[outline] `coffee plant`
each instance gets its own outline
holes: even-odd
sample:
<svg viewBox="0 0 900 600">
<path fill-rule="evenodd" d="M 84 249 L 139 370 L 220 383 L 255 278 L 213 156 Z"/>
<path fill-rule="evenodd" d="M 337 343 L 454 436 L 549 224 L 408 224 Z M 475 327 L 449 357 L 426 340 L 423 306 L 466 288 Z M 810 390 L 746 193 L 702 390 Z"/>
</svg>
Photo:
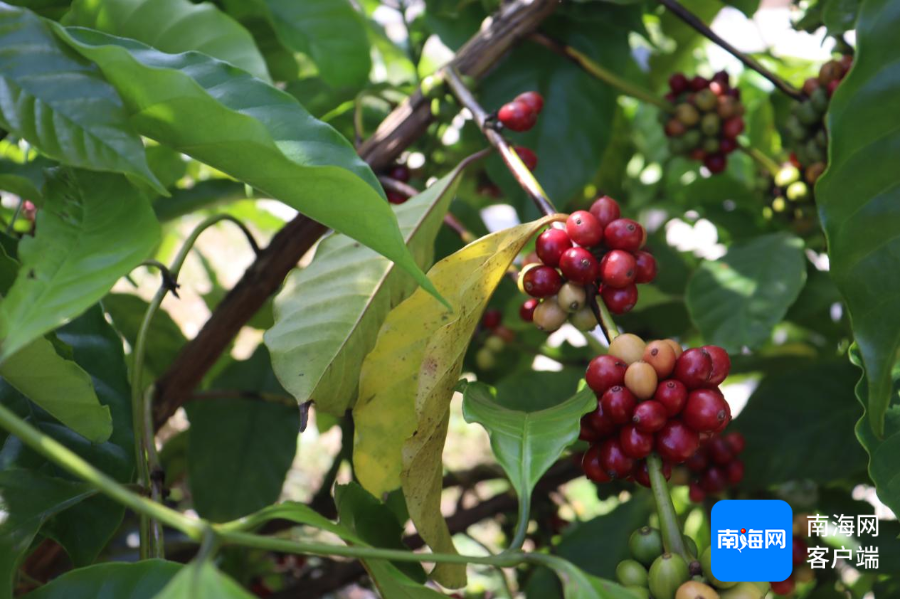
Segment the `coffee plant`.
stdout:
<svg viewBox="0 0 900 600">
<path fill-rule="evenodd" d="M 6 0 L 0 2 L 0 590 L 8 598 L 458 597 L 623 598 L 897 597 L 900 592 L 900 421 L 896 390 L 900 373 L 900 4 L 887 0 L 810 0 L 774 9 L 755 0 L 624 0 Z M 722 499 L 784 500 L 793 508 L 792 575 L 783 581 L 722 581 L 712 572 L 711 512 Z M 742 51 L 744 33 L 760 25 L 772 47 Z M 846 520 L 876 514 L 876 530 L 846 529 Z"/>
</svg>

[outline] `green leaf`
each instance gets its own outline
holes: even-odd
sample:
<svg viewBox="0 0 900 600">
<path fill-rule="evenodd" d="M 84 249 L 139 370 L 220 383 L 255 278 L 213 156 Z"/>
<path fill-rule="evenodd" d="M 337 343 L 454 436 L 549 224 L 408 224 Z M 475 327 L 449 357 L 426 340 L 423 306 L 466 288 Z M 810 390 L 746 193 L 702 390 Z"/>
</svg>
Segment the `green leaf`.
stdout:
<svg viewBox="0 0 900 600">
<path fill-rule="evenodd" d="M 188 473 L 194 506 L 200 516 L 218 522 L 239 518 L 275 502 L 281 493 L 285 477 L 295 457 L 300 424 L 298 407 L 260 400 L 226 398 L 194 401 L 185 405 L 190 424 L 188 447 Z M 249 360 L 232 363 L 213 381 L 212 390 L 285 394 L 271 370 L 268 352 L 261 346 Z"/>
<path fill-rule="evenodd" d="M 556 461 L 568 445 L 577 440 L 579 433 L 581 416 L 597 407 L 597 400 L 593 392 L 587 387 L 559 405 L 532 412 L 516 410 L 500 404 L 489 386 L 478 382 L 465 385 L 463 401 L 463 416 L 467 422 L 480 424 L 488 431 L 494 455 L 508 476 L 519 497 L 519 523 L 528 525 L 530 498 L 535 485 L 540 478 Z"/>
<path fill-rule="evenodd" d="M 757 237 L 747 242 L 732 245 L 723 257 L 717 260 L 704 262 L 695 272 L 688 284 L 686 292 L 686 302 L 692 319 L 708 343 L 719 345 L 732 352 L 738 351 L 743 347 L 756 348 L 768 341 L 775 325 L 781 321 L 800 292 L 806 279 L 806 267 L 802 240 L 786 233 L 777 233 Z"/>
<path fill-rule="evenodd" d="M 42 202 L 42 195 L 39 190 L 35 187 L 31 180 L 25 177 L 12 174 L 4 174 L 0 176 L 0 189 L 10 192 L 18 196 L 23 200 L 32 200 L 36 205 L 40 206 Z"/>
<path fill-rule="evenodd" d="M 828 31 L 828 35 L 839 35 L 850 30 L 854 29 L 862 0 L 822 0 L 822 20 Z"/>
<path fill-rule="evenodd" d="M 175 54 L 188 51 L 198 51 L 217 59 L 230 63 L 265 81 L 270 81 L 265 62 L 249 32 L 230 16 L 222 12 L 212 3 L 194 4 L 187 0 L 106 0 L 99 2 L 92 0 L 76 0 L 63 22 L 65 25 L 91 28 L 120 37 L 132 38 L 169 54 Z"/>
<path fill-rule="evenodd" d="M 900 108 L 900 48 L 894 39 L 900 23 L 900 6 L 886 0 L 867 0 L 862 4 L 857 26 L 858 49 L 852 69 L 839 86 L 830 104 L 827 119 L 829 135 L 829 167 L 816 184 L 816 198 L 820 217 L 827 237 L 832 277 L 845 300 L 868 380 L 867 413 L 876 436 L 883 436 L 885 415 L 891 400 L 891 372 L 900 348 L 900 322 L 894 301 L 900 296 L 900 175 L 892 158 L 900 145 L 900 126 L 894 116 Z"/>
<path fill-rule="evenodd" d="M 273 367 L 282 384 L 300 402 L 315 399 L 316 409 L 341 417 L 355 403 L 360 369 L 364 358 L 375 345 L 379 329 L 389 311 L 414 291 L 414 284 L 406 273 L 396 270 L 393 264 L 368 248 L 343 235 L 333 235 L 322 242 L 309 266 L 293 271 L 275 301 L 275 325 L 265 333 L 265 341 L 272 355 Z M 406 243 L 419 265 L 424 268 L 431 264 L 435 238 L 458 184 L 458 177 L 464 164 L 406 203 L 394 207 Z"/>
<path fill-rule="evenodd" d="M 163 374 L 187 342 L 187 340 L 179 326 L 165 310 L 160 308 L 154 316 L 152 325 L 147 332 L 144 365 L 151 375 L 158 376 Z M 102 301 L 103 307 L 112 318 L 114 326 L 131 348 L 135 346 L 142 322 L 149 304 L 140 297 L 129 294 L 111 294 L 105 296 Z"/>
<path fill-rule="evenodd" d="M 104 563 L 70 571 L 63 574 L 25 596 L 25 598 L 106 598 L 110 599 L 127 598 L 150 598 L 157 595 L 183 567 L 182 564 L 159 559 L 150 559 L 131 563 Z"/>
<path fill-rule="evenodd" d="M 179 570 L 164 588 L 154 598 L 175 599 L 187 598 L 202 599 L 208 599 L 233 598 L 238 599 L 255 598 L 229 576 L 221 572 L 208 560 L 195 560 Z"/>
<path fill-rule="evenodd" d="M 561 559 L 553 562 L 557 564 L 555 570 L 563 585 L 563 594 L 565 599 L 584 599 L 609 598 L 613 599 L 620 598 L 639 598 L 634 593 L 619 584 L 590 575 L 567 561 Z"/>
<path fill-rule="evenodd" d="M 212 179 L 196 183 L 192 188 L 173 190 L 170 197 L 158 198 L 153 205 L 157 218 L 162 222 L 167 222 L 201 209 L 213 208 L 217 204 L 247 199 L 247 188 L 242 184 L 232 180 L 220 179 Z"/>
<path fill-rule="evenodd" d="M 724 3 L 737 9 L 749 18 L 752 19 L 760 4 L 760 0 L 725 0 Z"/>
<path fill-rule="evenodd" d="M 6 469 L 0 472 L 0 513 L 4 517 L 0 525 L 0 594 L 11 599 L 16 570 L 23 556 L 27 551 L 42 525 L 56 514 L 94 494 L 94 490 L 88 484 L 71 482 L 20 469 Z"/>
<path fill-rule="evenodd" d="M 150 254 L 159 239 L 159 227 L 148 201 L 121 175 L 94 173 L 78 170 L 60 170 L 53 173 L 46 186 L 44 206 L 36 218 L 36 237 L 26 237 L 19 243 L 19 257 L 22 264 L 18 277 L 0 307 L 0 362 L 6 360 L 28 343 L 83 312 L 103 297 L 119 278 L 127 274 Z"/>
<path fill-rule="evenodd" d="M 147 182 L 162 194 L 167 193 L 149 169 L 140 138 L 128 122 L 128 117 L 116 92 L 102 77 L 96 66 L 74 54 L 54 36 L 48 24 L 28 10 L 16 8 L 0 2 L 0 46 L 4 47 L 0 59 L 0 126 L 22 137 L 49 157 L 74 166 L 98 170 L 123 172 Z"/>
<path fill-rule="evenodd" d="M 194 52 L 168 56 L 139 43 L 80 28 L 65 28 L 55 25 L 57 33 L 81 54 L 98 63 L 107 79 L 121 92 L 139 133 L 191 156 L 263 191 L 270 197 L 279 199 L 310 217 L 365 244 L 409 271 L 427 291 L 437 293 L 405 246 L 396 220 L 373 173 L 344 138 L 329 126 L 313 118 L 293 97 L 228 65 Z"/>
</svg>

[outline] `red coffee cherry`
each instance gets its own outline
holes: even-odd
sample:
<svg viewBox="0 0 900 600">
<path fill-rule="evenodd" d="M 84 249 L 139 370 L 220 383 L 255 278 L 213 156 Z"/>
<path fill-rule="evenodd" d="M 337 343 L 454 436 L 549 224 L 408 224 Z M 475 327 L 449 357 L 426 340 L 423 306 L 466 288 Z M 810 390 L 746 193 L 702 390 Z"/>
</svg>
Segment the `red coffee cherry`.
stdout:
<svg viewBox="0 0 900 600">
<path fill-rule="evenodd" d="M 718 386 L 723 382 L 730 372 L 731 364 L 729 354 L 721 347 L 710 345 L 701 347 L 710 356 L 712 363 L 712 371 L 707 385 L 714 386 Z"/>
<path fill-rule="evenodd" d="M 657 262 L 653 255 L 645 251 L 638 251 L 633 254 L 636 264 L 635 279 L 635 283 L 642 284 L 653 282 L 657 275 Z"/>
<path fill-rule="evenodd" d="M 519 314 L 521 319 L 526 322 L 532 322 L 533 320 L 535 308 L 538 306 L 539 302 L 536 298 L 530 298 L 524 302 L 521 306 L 519 310 Z"/>
<path fill-rule="evenodd" d="M 663 459 L 676 464 L 684 463 L 699 448 L 699 435 L 679 420 L 671 420 L 656 434 L 655 449 Z"/>
<path fill-rule="evenodd" d="M 643 227 L 638 223 L 630 219 L 623 219 L 619 218 L 611 222 L 605 227 L 604 234 L 605 243 L 609 248 L 624 250 L 631 252 L 635 252 L 639 250 L 643 241 L 644 235 Z"/>
<path fill-rule="evenodd" d="M 633 309 L 638 300 L 638 292 L 636 286 L 632 284 L 622 288 L 616 288 L 607 286 L 603 286 L 600 291 L 600 295 L 609 310 L 615 314 L 624 314 Z"/>
<path fill-rule="evenodd" d="M 792 561 L 795 566 L 806 562 L 808 553 L 808 547 L 804 539 L 798 536 L 793 536 L 792 545 Z"/>
<path fill-rule="evenodd" d="M 609 355 L 600 355 L 591 360 L 586 371 L 585 378 L 588 385 L 596 394 L 601 395 L 614 386 L 620 386 L 624 384 L 624 378 L 627 366 L 624 362 L 617 358 Z"/>
<path fill-rule="evenodd" d="M 745 467 L 743 462 L 739 459 L 735 459 L 725 467 L 727 479 L 730 485 L 737 485 L 744 478 Z"/>
<path fill-rule="evenodd" d="M 727 488 L 727 480 L 726 475 L 723 469 L 719 467 L 709 467 L 701 478 L 700 483 L 703 490 L 709 494 L 719 494 Z"/>
<path fill-rule="evenodd" d="M 560 257 L 564 252 L 574 245 L 566 232 L 560 229 L 551 228 L 541 233 L 536 240 L 536 253 L 542 262 L 546 265 L 554 268 L 559 266 Z"/>
<path fill-rule="evenodd" d="M 537 115 L 533 109 L 526 103 L 519 101 L 513 101 L 502 106 L 498 112 L 498 119 L 504 126 L 513 131 L 520 132 L 524 132 L 530 130 L 536 122 Z"/>
<path fill-rule="evenodd" d="M 410 197 L 398 191 L 390 190 L 386 190 L 386 196 L 390 204 L 402 204 L 406 202 Z"/>
<path fill-rule="evenodd" d="M 642 459 L 647 457 L 653 449 L 654 437 L 652 433 L 641 432 L 633 425 L 627 425 L 620 430 L 619 441 L 622 449 L 627 456 L 634 459 Z"/>
<path fill-rule="evenodd" d="M 611 477 L 620 478 L 624 478 L 629 476 L 634 465 L 634 460 L 625 453 L 619 441 L 614 438 L 610 438 L 601 443 L 599 453 L 600 464 L 603 468 Z"/>
<path fill-rule="evenodd" d="M 668 419 L 667 409 L 663 404 L 655 400 L 649 400 L 639 403 L 634 411 L 632 422 L 639 431 L 649 433 L 654 433 L 662 429 Z"/>
<path fill-rule="evenodd" d="M 651 484 L 646 460 L 636 461 L 634 468 L 632 470 L 632 476 L 636 482 L 645 487 L 650 488 Z M 672 466 L 670 463 L 663 461 L 662 466 L 662 472 L 666 481 L 670 479 L 672 472 Z"/>
<path fill-rule="evenodd" d="M 795 583 L 792 576 L 781 582 L 770 582 L 771 588 L 773 593 L 780 595 L 786 596 L 791 594 L 795 588 Z"/>
<path fill-rule="evenodd" d="M 739 431 L 731 431 L 723 437 L 729 444 L 735 454 L 739 454 L 743 452 L 746 444 L 744 436 Z"/>
<path fill-rule="evenodd" d="M 690 86 L 690 82 L 683 73 L 676 73 L 669 77 L 669 87 L 672 93 L 678 95 L 688 90 Z"/>
<path fill-rule="evenodd" d="M 635 281 L 636 273 L 636 262 L 631 253 L 621 250 L 612 250 L 606 253 L 600 263 L 600 277 L 605 285 L 616 288 L 622 288 L 631 284 Z"/>
<path fill-rule="evenodd" d="M 699 473 L 705 471 L 709 464 L 707 454 L 702 447 L 696 452 L 686 461 L 685 466 L 690 470 L 696 473 Z"/>
<path fill-rule="evenodd" d="M 733 117 L 725 121 L 722 126 L 722 135 L 726 138 L 734 139 L 744 131 L 744 122 L 742 117 L 739 116 Z"/>
<path fill-rule="evenodd" d="M 576 211 L 569 216 L 566 221 L 566 230 L 572 241 L 584 247 L 589 247 L 596 246 L 602 240 L 604 231 L 600 223 L 590 212 L 584 211 Z"/>
<path fill-rule="evenodd" d="M 725 416 L 720 425 L 711 433 L 718 434 L 725 430 L 730 423 L 732 419 L 731 408 L 726 400 L 724 403 Z M 719 393 L 720 397 L 723 394 L 717 389 L 715 391 Z M 722 396 L 722 397 L 724 401 L 724 396 Z"/>
<path fill-rule="evenodd" d="M 673 417 L 677 415 L 682 411 L 687 400 L 688 394 L 686 386 L 676 379 L 663 380 L 659 383 L 655 394 L 653 398 L 664 406 L 669 417 Z"/>
<path fill-rule="evenodd" d="M 594 411 L 586 414 L 583 418 L 591 429 L 597 434 L 597 439 L 607 438 L 615 432 L 616 426 L 612 419 L 605 413 L 604 408 L 598 398 L 598 404 Z"/>
<path fill-rule="evenodd" d="M 530 171 L 534 171 L 536 169 L 538 162 L 538 158 L 535 152 L 528 148 L 523 146 L 515 146 L 514 148 L 516 153 L 525 165 Z"/>
<path fill-rule="evenodd" d="M 703 77 L 699 76 L 694 76 L 690 81 L 690 89 L 695 92 L 700 91 L 704 89 L 709 87 L 709 80 Z"/>
<path fill-rule="evenodd" d="M 713 174 L 721 173 L 727 166 L 727 158 L 722 153 L 713 153 L 705 156 L 703 160 L 704 166 Z"/>
<path fill-rule="evenodd" d="M 589 211 L 598 221 L 604 229 L 611 222 L 620 218 L 620 209 L 619 205 L 615 200 L 608 196 L 604 195 L 595 200 Z"/>
<path fill-rule="evenodd" d="M 562 255 L 559 262 L 560 270 L 567 279 L 576 283 L 587 284 L 597 279 L 599 271 L 599 264 L 597 260 L 588 250 L 578 247 L 567 249 Z"/>
<path fill-rule="evenodd" d="M 689 486 L 689 498 L 691 502 L 698 503 L 702 503 L 707 495 L 700 486 L 699 482 L 691 482 Z"/>
<path fill-rule="evenodd" d="M 408 167 L 404 165 L 395 165 L 389 172 L 389 178 L 405 183 L 409 182 L 411 175 L 410 171 Z"/>
<path fill-rule="evenodd" d="M 601 436 L 590 426 L 588 419 L 588 415 L 584 415 L 580 420 L 580 430 L 578 439 L 584 441 L 591 443 L 595 442 L 600 439 Z"/>
<path fill-rule="evenodd" d="M 682 382 L 689 389 L 693 389 L 702 387 L 708 384 L 712 373 L 712 360 L 708 352 L 700 348 L 692 348 L 687 350 L 677 359 L 674 374 L 675 378 Z"/>
<path fill-rule="evenodd" d="M 611 478 L 601 464 L 599 455 L 600 449 L 598 445 L 592 445 L 584 454 L 582 460 L 582 468 L 587 478 L 592 481 L 599 483 L 605 483 L 611 481 Z"/>
<path fill-rule="evenodd" d="M 536 115 L 540 113 L 544 105 L 544 100 L 541 94 L 535 91 L 527 91 L 517 96 L 514 101 L 522 102 L 529 106 Z"/>
<path fill-rule="evenodd" d="M 608 415 L 615 424 L 620 425 L 627 423 L 632 420 L 637 401 L 634 395 L 625 387 L 620 385 L 616 385 L 604 392 L 600 400 L 600 404 L 605 415 Z"/>
<path fill-rule="evenodd" d="M 691 392 L 682 414 L 683 422 L 697 432 L 711 432 L 716 430 L 728 417 L 727 403 L 722 395 L 718 390 L 708 389 L 699 389 Z"/>
<path fill-rule="evenodd" d="M 489 330 L 495 329 L 502 322 L 502 312 L 497 309 L 488 309 L 483 313 L 482 323 L 482 327 Z"/>
<path fill-rule="evenodd" d="M 728 465 L 734 458 L 734 452 L 730 444 L 725 438 L 717 437 L 709 442 L 707 446 L 707 451 L 712 462 L 721 465 Z"/>
<path fill-rule="evenodd" d="M 559 274 L 554 268 L 547 266 L 540 266 L 531 269 L 526 273 L 523 279 L 523 286 L 526 292 L 530 295 L 537 298 L 543 298 L 555 295 L 559 290 L 562 285 L 562 280 Z"/>
<path fill-rule="evenodd" d="M 721 138 L 719 145 L 720 152 L 726 155 L 730 154 L 736 150 L 738 146 L 737 142 L 733 139 L 729 138 Z"/>
</svg>

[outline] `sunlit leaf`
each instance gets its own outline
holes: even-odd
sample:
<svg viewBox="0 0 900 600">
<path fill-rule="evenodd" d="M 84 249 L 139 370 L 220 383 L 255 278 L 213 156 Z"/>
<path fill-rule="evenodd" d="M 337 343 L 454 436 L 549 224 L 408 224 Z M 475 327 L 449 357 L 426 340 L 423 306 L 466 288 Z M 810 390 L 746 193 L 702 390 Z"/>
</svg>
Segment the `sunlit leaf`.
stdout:
<svg viewBox="0 0 900 600">
<path fill-rule="evenodd" d="M 184 566 L 179 563 L 158 559 L 149 559 L 132 563 L 118 562 L 104 563 L 66 572 L 25 596 L 27 598 L 107 598 L 111 599 L 130 598 L 150 598 L 156 596 Z"/>
</svg>

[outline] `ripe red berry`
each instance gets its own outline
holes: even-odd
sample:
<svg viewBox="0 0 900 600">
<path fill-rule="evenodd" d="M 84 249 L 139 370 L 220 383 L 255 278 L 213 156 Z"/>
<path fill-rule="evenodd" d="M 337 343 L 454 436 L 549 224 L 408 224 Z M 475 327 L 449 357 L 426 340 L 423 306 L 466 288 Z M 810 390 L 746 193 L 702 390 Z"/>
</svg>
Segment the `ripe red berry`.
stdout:
<svg viewBox="0 0 900 600">
<path fill-rule="evenodd" d="M 539 302 L 536 298 L 530 298 L 524 302 L 521 306 L 519 310 L 519 314 L 521 319 L 526 322 L 532 322 L 533 320 L 535 308 L 538 306 Z"/>
<path fill-rule="evenodd" d="M 390 170 L 389 175 L 390 178 L 405 183 L 409 181 L 411 176 L 410 171 L 408 167 L 404 165 L 396 165 Z"/>
<path fill-rule="evenodd" d="M 719 146 L 720 152 L 726 155 L 732 153 L 737 149 L 738 145 L 734 139 L 730 138 L 721 138 Z"/>
<path fill-rule="evenodd" d="M 701 347 L 710 355 L 712 363 L 712 371 L 707 385 L 714 386 L 718 386 L 723 382 L 730 372 L 731 364 L 729 354 L 721 347 L 710 345 Z"/>
<path fill-rule="evenodd" d="M 635 283 L 642 284 L 651 282 L 656 278 L 657 272 L 657 263 L 653 255 L 645 251 L 638 251 L 633 254 L 636 264 L 635 279 Z"/>
<path fill-rule="evenodd" d="M 635 252 L 639 250 L 643 241 L 644 233 L 643 227 L 638 223 L 632 220 L 619 218 L 609 223 L 604 230 L 604 237 L 606 245 L 610 248 L 624 250 L 631 252 Z"/>
<path fill-rule="evenodd" d="M 703 77 L 699 76 L 694 76 L 690 81 L 690 89 L 695 92 L 700 91 L 704 89 L 709 87 L 709 80 Z"/>
<path fill-rule="evenodd" d="M 527 91 L 517 96 L 514 101 L 522 102 L 529 106 L 535 114 L 539 114 L 541 112 L 544 105 L 544 101 L 542 95 L 535 91 Z"/>
<path fill-rule="evenodd" d="M 580 419 L 580 430 L 578 439 L 584 441 L 591 443 L 596 442 L 600 437 L 598 433 L 590 426 L 586 415 Z"/>
<path fill-rule="evenodd" d="M 727 88 L 730 87 L 730 81 L 728 73 L 724 70 L 720 70 L 713 75 L 712 81 L 717 83 Z"/>
<path fill-rule="evenodd" d="M 842 80 L 833 80 L 827 84 L 827 92 L 828 98 L 832 96 L 840 84 Z"/>
<path fill-rule="evenodd" d="M 613 423 L 620 425 L 630 422 L 632 420 L 635 408 L 637 404 L 637 399 L 628 388 L 620 385 L 615 385 L 604 392 L 600 400 L 600 404 L 604 414 L 609 416 Z"/>
<path fill-rule="evenodd" d="M 640 432 L 653 433 L 662 429 L 668 418 L 667 409 L 663 404 L 655 400 L 649 400 L 639 403 L 635 409 L 632 419 L 633 424 Z"/>
<path fill-rule="evenodd" d="M 624 478 L 629 476 L 634 465 L 634 460 L 625 453 L 619 441 L 614 438 L 610 438 L 601 443 L 599 453 L 600 464 L 603 468 L 611 477 L 620 478 Z"/>
<path fill-rule="evenodd" d="M 653 449 L 654 438 L 653 434 L 640 431 L 633 425 L 627 425 L 620 430 L 619 440 L 621 447 L 627 456 L 634 459 L 642 459 L 647 457 Z"/>
<path fill-rule="evenodd" d="M 700 348 L 692 348 L 687 350 L 677 359 L 674 373 L 674 377 L 683 383 L 689 389 L 694 389 L 707 385 L 712 373 L 712 360 L 709 354 L 704 350 Z"/>
<path fill-rule="evenodd" d="M 624 384 L 624 379 L 627 366 L 623 361 L 610 355 L 600 355 L 591 360 L 586 371 L 585 378 L 588 385 L 595 393 L 601 395 L 614 386 L 620 386 Z"/>
<path fill-rule="evenodd" d="M 659 382 L 653 399 L 662 404 L 665 408 L 669 417 L 675 416 L 682 411 L 687 400 L 688 394 L 686 386 L 676 379 L 669 379 Z"/>
<path fill-rule="evenodd" d="M 802 564 L 807 561 L 808 547 L 805 541 L 800 536 L 793 536 L 792 545 L 792 561 L 794 565 Z"/>
<path fill-rule="evenodd" d="M 723 469 L 719 467 L 709 467 L 701 478 L 700 483 L 703 490 L 709 494 L 718 494 L 725 490 L 727 486 L 727 480 L 726 475 Z"/>
<path fill-rule="evenodd" d="M 664 460 L 677 464 L 685 462 L 699 448 L 699 438 L 697 433 L 678 420 L 671 420 L 656 434 L 655 449 Z"/>
<path fill-rule="evenodd" d="M 613 434 L 616 429 L 616 425 L 608 415 L 604 411 L 604 409 L 598 398 L 598 402 L 597 406 L 592 412 L 588 413 L 583 417 L 588 425 L 597 435 L 598 439 L 606 438 Z"/>
<path fill-rule="evenodd" d="M 535 152 L 528 148 L 523 146 L 517 146 L 514 148 L 516 153 L 525 165 L 530 171 L 534 171 L 538 163 L 538 158 Z"/>
<path fill-rule="evenodd" d="M 589 211 L 598 221 L 603 228 L 613 221 L 620 218 L 620 208 L 617 202 L 609 196 L 604 195 L 595 200 Z"/>
<path fill-rule="evenodd" d="M 636 482 L 645 487 L 650 488 L 651 484 L 647 464 L 645 460 L 641 460 L 636 462 L 632 471 L 632 476 Z M 662 466 L 662 470 L 665 480 L 669 480 L 672 473 L 672 466 L 670 463 L 663 461 Z"/>
<path fill-rule="evenodd" d="M 603 258 L 600 263 L 600 277 L 605 285 L 616 288 L 623 288 L 633 283 L 636 277 L 637 267 L 635 259 L 631 253 L 621 250 L 612 250 L 603 256 Z"/>
<path fill-rule="evenodd" d="M 615 314 L 624 314 L 633 309 L 638 300 L 638 292 L 636 286 L 632 284 L 622 288 L 615 288 L 607 286 L 603 286 L 600 291 L 600 295 L 608 309 Z"/>
<path fill-rule="evenodd" d="M 523 279 L 523 286 L 526 292 L 530 295 L 537 298 L 543 298 L 555 295 L 559 290 L 562 285 L 562 280 L 559 274 L 554 268 L 547 266 L 540 266 L 531 269 L 526 273 Z"/>
<path fill-rule="evenodd" d="M 600 462 L 599 454 L 600 450 L 599 445 L 592 445 L 584 454 L 582 460 L 582 468 L 587 478 L 592 481 L 599 483 L 605 483 L 611 481 L 611 478 L 602 466 Z"/>
<path fill-rule="evenodd" d="M 502 312 L 497 309 L 488 309 L 483 313 L 482 323 L 482 327 L 491 330 L 499 326 L 502 320 Z"/>
<path fill-rule="evenodd" d="M 735 454 L 739 454 L 743 452 L 746 444 L 744 436 L 739 431 L 732 431 L 725 435 L 724 438 L 729 444 Z"/>
<path fill-rule="evenodd" d="M 743 461 L 739 459 L 735 459 L 725 467 L 727 479 L 730 485 L 737 485 L 743 478 L 745 469 Z"/>
<path fill-rule="evenodd" d="M 559 262 L 559 267 L 563 274 L 567 279 L 576 283 L 587 284 L 597 279 L 599 274 L 599 264 L 597 260 L 588 250 L 578 247 L 574 247 L 563 252 Z"/>
<path fill-rule="evenodd" d="M 700 486 L 699 482 L 691 482 L 689 486 L 689 498 L 691 502 L 697 503 L 701 503 L 704 501 L 706 494 Z"/>
<path fill-rule="evenodd" d="M 513 131 L 522 132 L 530 130 L 536 122 L 537 115 L 533 109 L 526 103 L 519 101 L 513 101 L 502 106 L 498 112 L 498 119 L 504 126 Z"/>
<path fill-rule="evenodd" d="M 602 240 L 604 231 L 598 220 L 589 211 L 575 211 L 567 218 L 566 225 L 566 230 L 572 241 L 584 247 L 589 247 L 596 246 Z"/>
<path fill-rule="evenodd" d="M 707 154 L 703 160 L 704 166 L 713 174 L 721 173 L 727 166 L 727 159 L 724 154 L 717 152 L 718 153 Z"/>
<path fill-rule="evenodd" d="M 720 424 L 712 433 L 717 434 L 721 433 L 730 423 L 732 419 L 731 408 L 726 400 L 724 404 L 725 412 L 725 417 Z M 716 391 L 721 395 L 721 393 L 716 387 Z M 724 401 L 724 395 L 723 398 Z"/>
<path fill-rule="evenodd" d="M 728 410 L 726 401 L 718 390 L 708 389 L 699 389 L 691 392 L 682 414 L 683 422 L 697 432 L 713 432 L 728 418 Z"/>
<path fill-rule="evenodd" d="M 689 153 L 689 157 L 694 160 L 703 161 L 706 156 L 706 152 L 701 148 L 695 148 Z"/>
<path fill-rule="evenodd" d="M 731 446 L 725 438 L 718 437 L 708 442 L 707 449 L 710 459 L 715 463 L 721 465 L 728 465 L 734 458 L 734 452 Z"/>
<path fill-rule="evenodd" d="M 742 117 L 739 116 L 733 117 L 725 121 L 722 125 L 722 135 L 726 138 L 734 139 L 744 131 L 745 124 Z"/>
<path fill-rule="evenodd" d="M 693 472 L 698 473 L 705 471 L 708 466 L 709 462 L 707 454 L 702 446 L 698 451 L 693 454 L 685 463 L 686 467 Z"/>
<path fill-rule="evenodd" d="M 680 94 L 688 90 L 690 83 L 686 76 L 682 73 L 674 73 L 669 79 L 669 86 L 672 93 L 676 95 Z"/>
<path fill-rule="evenodd" d="M 536 241 L 536 253 L 542 262 L 546 265 L 552 267 L 558 267 L 561 255 L 567 250 L 573 246 L 572 241 L 564 230 L 551 228 L 545 231 L 539 235 Z"/>
<path fill-rule="evenodd" d="M 795 583 L 792 577 L 788 577 L 787 579 L 781 582 L 770 582 L 772 592 L 778 595 L 786 596 L 791 594 L 795 588 Z"/>
<path fill-rule="evenodd" d="M 386 196 L 388 200 L 391 204 L 402 204 L 406 202 L 410 197 L 398 191 L 390 190 L 386 190 Z"/>
</svg>

